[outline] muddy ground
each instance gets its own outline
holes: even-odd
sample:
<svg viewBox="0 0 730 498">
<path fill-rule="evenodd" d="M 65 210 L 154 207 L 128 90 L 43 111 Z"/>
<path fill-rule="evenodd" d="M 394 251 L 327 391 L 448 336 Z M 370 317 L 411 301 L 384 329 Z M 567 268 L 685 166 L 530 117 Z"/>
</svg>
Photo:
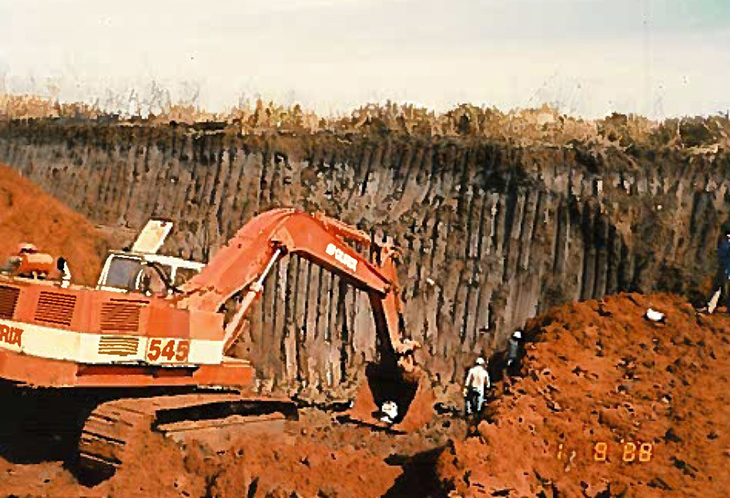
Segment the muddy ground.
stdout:
<svg viewBox="0 0 730 498">
<path fill-rule="evenodd" d="M 240 429 L 223 447 L 217 438 L 191 437 L 180 446 L 153 432 L 133 442 L 127 464 L 111 479 L 93 487 L 81 485 L 73 463 L 73 435 L 59 431 L 60 437 L 30 433 L 20 439 L 15 432 L 12 444 L 7 444 L 11 435 L 0 435 L 0 494 L 20 496 L 286 496 L 409 496 L 438 495 L 438 482 L 433 471 L 437 456 L 450 439 L 463 437 L 467 428 L 462 420 L 446 415 L 438 417 L 419 432 L 406 435 L 393 435 L 337 421 L 337 415 L 314 409 L 303 409 L 299 421 L 287 421 L 282 428 L 273 423 L 269 429 L 250 430 Z"/>
</svg>

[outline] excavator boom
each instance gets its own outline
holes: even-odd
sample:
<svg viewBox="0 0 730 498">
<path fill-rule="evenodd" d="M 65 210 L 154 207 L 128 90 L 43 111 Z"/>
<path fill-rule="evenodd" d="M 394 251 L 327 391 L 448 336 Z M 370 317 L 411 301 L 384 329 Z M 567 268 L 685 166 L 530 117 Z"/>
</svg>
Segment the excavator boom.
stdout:
<svg viewBox="0 0 730 498">
<path fill-rule="evenodd" d="M 259 215 L 243 227 L 224 247 L 219 250 L 206 267 L 183 287 L 183 294 L 178 300 L 178 307 L 211 312 L 219 311 L 233 295 L 242 295 L 241 305 L 234 317 L 226 326 L 225 352 L 231 348 L 241 331 L 241 320 L 260 293 L 266 276 L 280 257 L 287 253 L 300 255 L 338 275 L 355 287 L 367 292 L 374 312 L 382 361 L 397 362 L 397 355 L 404 357 L 412 353 L 415 343 L 402 340 L 400 305 L 397 290 L 397 274 L 394 262 L 397 253 L 388 246 L 375 246 L 380 258 L 380 264 L 367 260 L 346 243 L 347 238 L 367 247 L 373 245 L 364 232 L 321 214 L 313 216 L 293 209 L 276 209 Z"/>
<path fill-rule="evenodd" d="M 242 331 L 241 322 L 253 303 L 262 291 L 265 278 L 280 257 L 287 253 L 299 255 L 333 272 L 350 284 L 368 293 L 375 321 L 377 336 L 378 362 L 368 366 L 366 373 L 368 381 L 359 395 L 351 414 L 360 420 L 375 422 L 379 421 L 380 408 L 385 403 L 395 403 L 398 416 L 383 419 L 403 428 L 414 429 L 427 422 L 433 395 L 425 385 L 425 376 L 415 363 L 415 350 L 421 345 L 405 336 L 398 290 L 396 262 L 397 252 L 388 244 L 374 244 L 364 232 L 319 213 L 313 216 L 291 209 L 277 209 L 260 214 L 240 230 L 224 248 L 220 249 L 204 270 L 186 284 L 178 303 L 180 307 L 208 311 L 219 311 L 230 298 L 236 295 L 242 296 L 238 310 L 226 326 L 224 353 L 229 351 Z M 374 257 L 371 262 L 349 246 L 346 241 L 353 241 L 370 249 Z M 409 407 L 418 405 L 419 416 L 408 417 Z"/>
<path fill-rule="evenodd" d="M 299 254 L 330 270 L 350 280 L 352 284 L 364 290 L 372 290 L 384 295 L 389 289 L 390 281 L 376 268 L 351 248 L 344 243 L 342 238 L 343 230 L 335 230 L 315 217 L 292 209 L 276 209 L 264 213 L 256 217 L 239 230 L 227 244 L 219 250 L 204 269 L 183 287 L 185 294 L 180 301 L 181 307 L 213 311 L 219 310 L 226 300 L 258 279 L 264 271 L 278 248 L 283 252 Z"/>
</svg>

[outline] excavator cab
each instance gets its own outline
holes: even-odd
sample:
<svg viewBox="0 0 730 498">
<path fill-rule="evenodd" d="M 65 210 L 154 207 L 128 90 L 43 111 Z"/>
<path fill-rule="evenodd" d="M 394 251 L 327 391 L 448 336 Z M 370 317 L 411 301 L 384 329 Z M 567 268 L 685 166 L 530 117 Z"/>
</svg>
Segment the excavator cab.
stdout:
<svg viewBox="0 0 730 498">
<path fill-rule="evenodd" d="M 150 292 L 150 278 L 158 280 L 163 286 L 165 295 L 172 295 L 178 287 L 186 282 L 201 271 L 205 265 L 200 263 L 170 256 L 119 251 L 112 251 L 108 255 L 104 265 L 96 289 L 117 292 L 138 292 L 146 294 Z"/>
<path fill-rule="evenodd" d="M 106 290 L 116 292 L 139 292 L 145 294 L 172 295 L 176 289 L 201 271 L 206 266 L 202 263 L 179 258 L 157 254 L 173 227 L 173 223 L 168 220 L 150 219 L 140 233 L 129 251 L 112 251 L 108 254 L 97 285 L 97 290 Z"/>
</svg>

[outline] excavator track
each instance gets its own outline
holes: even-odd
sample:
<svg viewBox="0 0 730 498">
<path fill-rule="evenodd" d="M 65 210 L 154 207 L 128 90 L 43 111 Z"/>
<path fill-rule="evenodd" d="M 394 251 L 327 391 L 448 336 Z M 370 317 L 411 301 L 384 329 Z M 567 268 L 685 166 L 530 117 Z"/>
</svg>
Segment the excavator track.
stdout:
<svg viewBox="0 0 730 498">
<path fill-rule="evenodd" d="M 82 430 L 79 443 L 79 466 L 83 473 L 89 477 L 100 480 L 111 477 L 124 460 L 124 455 L 128 442 L 132 441 L 139 432 L 150 430 L 155 410 L 150 406 L 143 405 L 134 407 L 130 400 L 125 399 L 102 403 L 93 410 L 87 419 Z"/>
<path fill-rule="evenodd" d="M 78 456 L 79 471 L 90 481 L 100 481 L 110 477 L 124 464 L 126 453 L 142 433 L 154 430 L 179 442 L 197 431 L 216 431 L 222 428 L 233 428 L 237 426 L 297 418 L 297 407 L 291 400 L 253 397 L 234 394 L 205 393 L 197 394 L 166 395 L 142 398 L 124 398 L 101 403 L 90 414 L 86 420 L 79 439 Z"/>
</svg>

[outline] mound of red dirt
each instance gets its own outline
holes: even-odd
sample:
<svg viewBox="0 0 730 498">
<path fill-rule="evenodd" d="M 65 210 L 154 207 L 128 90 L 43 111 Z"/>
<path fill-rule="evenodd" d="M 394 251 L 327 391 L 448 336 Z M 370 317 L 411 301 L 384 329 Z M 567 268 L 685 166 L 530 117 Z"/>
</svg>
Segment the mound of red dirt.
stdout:
<svg viewBox="0 0 730 498">
<path fill-rule="evenodd" d="M 440 457 L 436 468 L 443 487 L 463 495 L 496 493 L 501 496 L 607 496 L 663 496 L 668 493 L 696 496 L 727 496 L 730 484 L 730 318 L 724 314 L 698 316 L 690 305 L 676 296 L 625 294 L 603 300 L 566 305 L 530 322 L 526 330 L 529 338 L 522 377 L 504 385 L 505 392 L 490 406 L 488 419 L 480 423 L 476 436 L 453 444 Z M 644 317 L 650 307 L 665 314 L 664 322 L 654 322 Z"/>
<path fill-rule="evenodd" d="M 204 473 L 191 472 L 182 452 L 176 444 L 158 433 L 149 432 L 140 434 L 135 440 L 129 442 L 128 452 L 129 456 L 118 472 L 110 479 L 91 489 L 77 486 L 77 491 L 87 495 L 102 496 L 122 496 L 189 497 L 206 496 L 208 479 Z"/>
<path fill-rule="evenodd" d="M 150 432 L 142 434 L 131 443 L 130 457 L 114 477 L 94 487 L 86 487 L 78 481 L 77 475 L 73 473 L 60 461 L 46 461 L 38 463 L 11 463 L 0 456 L 0 493 L 4 496 L 122 496 L 189 497 L 206 496 L 207 480 L 205 475 L 198 475 L 189 471 L 183 454 L 175 443 L 165 439 L 160 434 Z"/>
<path fill-rule="evenodd" d="M 221 469 L 212 483 L 211 489 L 213 496 L 345 496 L 358 497 L 381 496 L 387 492 L 401 473 L 401 468 L 387 465 L 381 457 L 366 448 L 347 447 L 335 450 L 325 443 L 309 442 L 303 444 L 300 438 L 296 444 L 286 438 L 267 438 L 266 444 L 261 444 L 260 439 L 242 438 L 217 463 Z"/>
<path fill-rule="evenodd" d="M 287 421 L 283 427 L 268 428 L 264 423 L 260 428 L 237 427 L 186 436 L 180 445 L 154 432 L 141 434 L 128 443 L 124 463 L 113 477 L 96 485 L 77 481 L 71 454 L 66 457 L 67 465 L 51 457 L 27 461 L 0 443 L 0 494 L 22 496 L 230 496 L 281 497 L 300 496 L 345 497 L 402 496 L 430 496 L 438 494 L 438 483 L 434 479 L 433 464 L 440 448 L 451 438 L 462 436 L 466 430 L 462 420 L 454 419 L 436 420 L 415 433 L 397 436 L 334 421 L 331 414 L 315 409 L 302 409 L 299 421 Z M 16 457 L 13 463 L 3 458 L 8 452 Z"/>
<path fill-rule="evenodd" d="M 86 284 L 95 284 L 99 274 L 108 246 L 107 242 L 89 221 L 40 189 L 38 186 L 24 178 L 6 166 L 0 164 L 0 258 L 4 258 L 17 250 L 18 244 L 28 242 L 35 244 L 40 250 L 56 257 L 63 256 L 68 260 L 74 282 Z"/>
</svg>

